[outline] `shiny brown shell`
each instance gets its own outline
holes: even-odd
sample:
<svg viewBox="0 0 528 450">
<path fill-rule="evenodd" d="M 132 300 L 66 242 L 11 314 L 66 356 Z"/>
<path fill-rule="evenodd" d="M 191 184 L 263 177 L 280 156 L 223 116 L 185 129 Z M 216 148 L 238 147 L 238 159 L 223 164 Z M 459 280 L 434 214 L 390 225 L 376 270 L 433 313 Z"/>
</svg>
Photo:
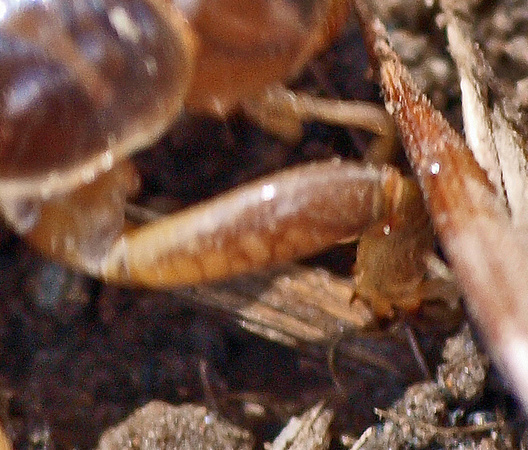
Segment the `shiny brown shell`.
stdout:
<svg viewBox="0 0 528 450">
<path fill-rule="evenodd" d="M 108 170 L 120 160 L 152 143 L 175 121 L 184 104 L 193 111 L 223 116 L 231 111 L 244 99 L 261 92 L 269 85 L 286 81 L 296 75 L 302 66 L 335 35 L 347 17 L 348 1 L 342 0 L 134 0 L 1 0 L 0 5 L 0 197 L 5 202 L 31 197 L 45 199 L 90 182 L 100 173 Z"/>
<path fill-rule="evenodd" d="M 4 11 L 0 18 L 0 194 L 4 199 L 13 196 L 33 195 L 45 197 L 93 180 L 96 174 L 112 167 L 116 162 L 159 137 L 180 112 L 191 75 L 192 61 L 192 45 L 186 23 L 178 11 L 165 1 L 151 0 L 79 0 L 3 0 Z"/>
</svg>

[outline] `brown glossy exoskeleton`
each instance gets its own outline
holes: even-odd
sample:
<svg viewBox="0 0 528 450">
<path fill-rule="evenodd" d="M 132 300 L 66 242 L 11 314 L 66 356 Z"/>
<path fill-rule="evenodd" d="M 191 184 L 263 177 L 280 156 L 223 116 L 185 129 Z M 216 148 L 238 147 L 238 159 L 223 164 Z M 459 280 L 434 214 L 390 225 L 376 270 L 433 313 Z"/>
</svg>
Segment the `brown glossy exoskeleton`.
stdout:
<svg viewBox="0 0 528 450">
<path fill-rule="evenodd" d="M 390 147 L 393 137 L 392 121 L 378 108 L 363 103 L 327 101 L 288 91 L 285 86 L 315 54 L 326 47 L 346 21 L 349 10 L 348 0 L 119 0 L 0 0 L 0 206 L 9 225 L 45 254 L 96 277 L 113 282 L 162 288 L 223 278 L 312 254 L 342 240 L 357 236 L 374 224 L 386 234 L 396 230 L 411 215 L 421 235 L 413 255 L 431 246 L 432 234 L 415 185 L 390 168 L 342 161 L 330 161 L 293 168 L 243 186 L 207 202 L 136 228 L 125 220 L 125 204 L 138 187 L 137 175 L 127 158 L 157 140 L 185 109 L 222 118 L 238 107 L 260 122 L 266 129 L 288 138 L 298 137 L 302 120 L 319 120 L 369 129 L 380 136 L 376 143 L 378 149 Z M 422 280 L 425 268 L 420 255 L 412 264 L 412 270 L 394 275 L 397 295 L 406 298 Z M 375 297 L 376 283 L 363 274 L 364 293 Z M 386 269 L 380 264 L 375 277 L 390 278 L 393 267 Z M 380 253 L 393 253 L 393 243 Z"/>
</svg>

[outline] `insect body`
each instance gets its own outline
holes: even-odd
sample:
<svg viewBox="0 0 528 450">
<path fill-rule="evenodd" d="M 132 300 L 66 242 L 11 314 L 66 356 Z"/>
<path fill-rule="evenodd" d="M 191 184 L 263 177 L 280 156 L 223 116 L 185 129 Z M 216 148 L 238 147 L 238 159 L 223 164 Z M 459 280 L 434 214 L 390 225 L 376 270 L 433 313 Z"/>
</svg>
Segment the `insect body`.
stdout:
<svg viewBox="0 0 528 450">
<path fill-rule="evenodd" d="M 238 0 L 191 1 L 187 6 L 179 6 L 189 20 L 198 39 L 196 66 L 191 85 L 186 97 L 186 105 L 192 109 L 217 115 L 226 115 L 246 99 L 261 95 L 265 89 L 295 77 L 311 57 L 327 45 L 346 21 L 349 10 L 349 2 L 340 0 L 321 1 L 303 0 L 292 1 L 278 0 L 258 0 L 250 3 Z"/>
<path fill-rule="evenodd" d="M 303 120 L 321 119 L 333 123 L 361 126 L 381 134 L 382 147 L 392 140 L 390 120 L 376 108 L 363 104 L 325 101 L 291 93 L 282 84 L 296 76 L 305 63 L 331 40 L 347 19 L 347 0 L 209 0 L 205 1 L 155 0 L 0 0 L 0 206 L 9 224 L 44 253 L 99 278 L 125 284 L 164 287 L 218 279 L 312 254 L 338 241 L 358 234 L 378 220 L 398 221 L 398 212 L 409 210 L 406 191 L 415 203 L 414 187 L 392 169 L 335 161 L 298 167 L 239 188 L 203 204 L 137 228 L 126 222 L 124 210 L 128 197 L 136 191 L 139 181 L 127 157 L 155 141 L 178 117 L 183 108 L 221 117 L 240 107 L 272 131 L 295 137 Z"/>
</svg>

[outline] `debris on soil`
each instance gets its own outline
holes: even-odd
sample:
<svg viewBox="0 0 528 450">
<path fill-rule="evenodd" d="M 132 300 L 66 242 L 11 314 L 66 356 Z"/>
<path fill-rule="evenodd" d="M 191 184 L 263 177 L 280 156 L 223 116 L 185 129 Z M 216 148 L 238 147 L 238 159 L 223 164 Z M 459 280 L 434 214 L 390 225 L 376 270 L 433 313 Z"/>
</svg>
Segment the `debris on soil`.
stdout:
<svg viewBox="0 0 528 450">
<path fill-rule="evenodd" d="M 160 401 L 153 401 L 137 410 L 123 422 L 105 431 L 100 440 L 97 449 L 102 450 L 124 450 L 128 449 L 143 450 L 169 450 L 173 449 L 188 450 L 249 450 L 253 448 L 254 439 L 249 432 L 233 425 L 218 417 L 203 407 L 186 404 L 178 406 L 173 406 Z"/>
<path fill-rule="evenodd" d="M 323 401 L 306 412 L 300 417 L 292 417 L 276 439 L 270 444 L 264 444 L 265 450 L 325 450 L 329 447 L 331 439 L 329 428 L 332 422 L 334 414 L 331 410 L 325 409 Z"/>
<path fill-rule="evenodd" d="M 439 388 L 454 399 L 459 400 L 469 400 L 474 399 L 483 391 L 489 364 L 488 357 L 478 351 L 467 324 L 460 333 L 452 338 L 448 339 L 445 344 L 442 355 L 445 362 L 437 367 L 437 383 Z"/>
<path fill-rule="evenodd" d="M 383 420 L 381 424 L 370 427 L 354 442 L 344 441 L 353 450 L 398 449 L 418 449 L 439 446 L 445 449 L 467 449 L 471 448 L 502 449 L 515 448 L 513 431 L 507 426 L 499 411 L 485 409 L 479 402 L 484 390 L 489 364 L 488 358 L 477 350 L 467 323 L 460 333 L 446 341 L 443 352 L 444 362 L 437 367 L 437 381 L 428 381 L 414 384 L 407 389 L 402 397 L 386 410 L 377 409 L 376 414 Z"/>
</svg>

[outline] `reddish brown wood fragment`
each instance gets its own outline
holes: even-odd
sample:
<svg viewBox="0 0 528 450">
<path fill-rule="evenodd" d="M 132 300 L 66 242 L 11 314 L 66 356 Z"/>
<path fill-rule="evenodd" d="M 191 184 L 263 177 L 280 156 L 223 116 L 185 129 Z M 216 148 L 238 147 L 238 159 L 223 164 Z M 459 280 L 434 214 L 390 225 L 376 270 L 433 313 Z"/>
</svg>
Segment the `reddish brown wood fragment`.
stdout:
<svg viewBox="0 0 528 450">
<path fill-rule="evenodd" d="M 453 130 L 442 116 L 418 90 L 400 61 L 387 42 L 385 30 L 380 22 L 371 18 L 364 3 L 358 0 L 357 9 L 362 21 L 370 54 L 375 58 L 385 96 L 387 108 L 397 122 L 407 154 L 421 187 L 441 242 L 466 298 L 466 304 L 486 339 L 491 353 L 505 374 L 512 382 L 517 395 L 528 409 L 528 288 L 528 280 L 525 262 L 528 258 L 528 244 L 525 234 L 513 226 L 508 212 L 499 199 L 487 179 L 485 172 L 479 167 L 462 138 Z"/>
</svg>

